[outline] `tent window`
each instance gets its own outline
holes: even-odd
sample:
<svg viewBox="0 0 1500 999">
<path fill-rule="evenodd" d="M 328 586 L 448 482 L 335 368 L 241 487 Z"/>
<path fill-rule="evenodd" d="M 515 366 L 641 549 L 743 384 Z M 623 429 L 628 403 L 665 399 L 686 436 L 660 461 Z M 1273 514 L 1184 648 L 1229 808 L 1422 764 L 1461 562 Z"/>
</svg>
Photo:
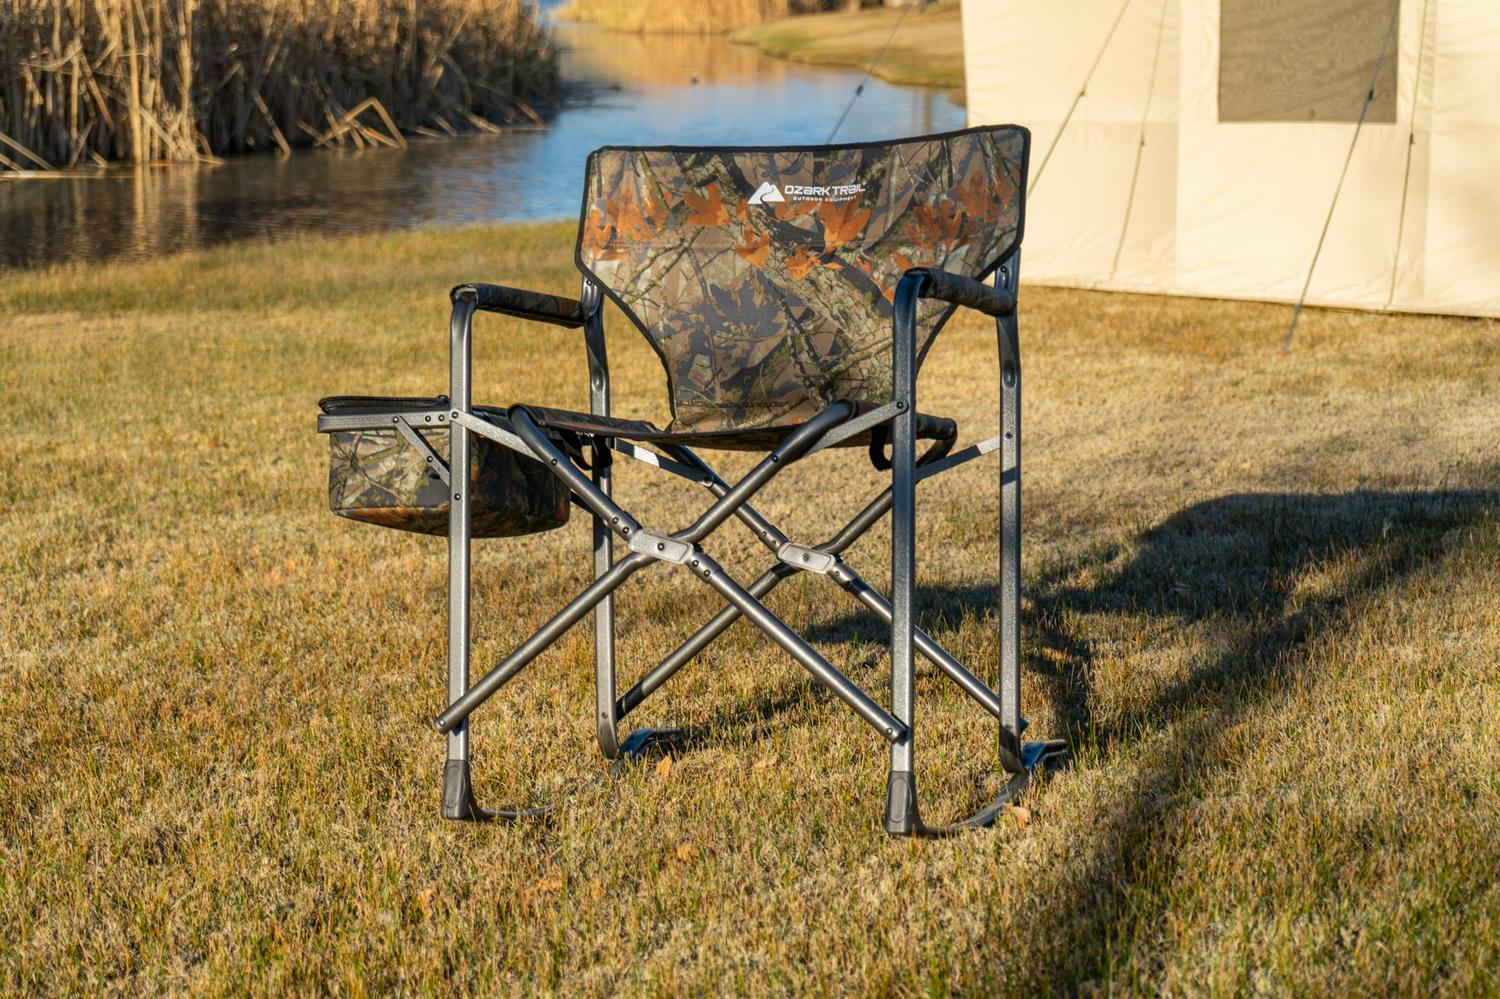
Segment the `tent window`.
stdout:
<svg viewBox="0 0 1500 999">
<path fill-rule="evenodd" d="M 1302 0 L 1221 0 L 1220 37 L 1219 116 L 1220 122 L 1356 121 L 1390 22 L 1392 0 L 1326 0 L 1315 4 Z M 1395 122 L 1397 38 L 1388 45 L 1366 121 Z"/>
</svg>

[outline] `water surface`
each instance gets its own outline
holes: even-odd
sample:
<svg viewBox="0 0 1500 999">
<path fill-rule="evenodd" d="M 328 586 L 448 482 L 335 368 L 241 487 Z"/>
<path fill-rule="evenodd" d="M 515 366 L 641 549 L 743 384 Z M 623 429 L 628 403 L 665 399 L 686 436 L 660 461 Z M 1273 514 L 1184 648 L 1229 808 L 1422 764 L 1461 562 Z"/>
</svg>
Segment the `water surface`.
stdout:
<svg viewBox="0 0 1500 999">
<path fill-rule="evenodd" d="M 864 75 L 857 72 L 790 64 L 717 39 L 618 35 L 585 25 L 557 25 L 564 77 L 583 92 L 546 126 L 508 129 L 502 134 L 413 142 L 407 150 L 305 151 L 288 157 L 246 156 L 214 166 L 171 166 L 114 170 L 64 179 L 0 180 L 0 268 L 34 266 L 58 261 L 138 258 L 234 240 L 273 240 L 306 233 L 348 234 L 419 225 L 577 217 L 585 155 L 604 144 L 800 144 L 825 142 Z M 940 90 L 897 86 L 871 79 L 837 134 L 839 142 L 894 137 L 963 127 L 965 113 Z"/>
</svg>

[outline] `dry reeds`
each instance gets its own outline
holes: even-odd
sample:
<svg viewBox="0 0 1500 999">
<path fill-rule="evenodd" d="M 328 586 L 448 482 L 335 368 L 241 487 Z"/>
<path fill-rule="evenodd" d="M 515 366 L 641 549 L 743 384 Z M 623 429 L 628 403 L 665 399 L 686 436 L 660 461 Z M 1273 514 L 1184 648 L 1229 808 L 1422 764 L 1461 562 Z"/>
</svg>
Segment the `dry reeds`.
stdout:
<svg viewBox="0 0 1500 999">
<path fill-rule="evenodd" d="M 556 73 L 550 39 L 520 0 L 77 0 L 0 0 L 0 169 L 53 169 L 83 162 L 181 160 L 252 150 L 310 145 L 401 145 L 404 132 L 455 132 L 537 117 L 530 105 L 555 93 Z"/>
</svg>

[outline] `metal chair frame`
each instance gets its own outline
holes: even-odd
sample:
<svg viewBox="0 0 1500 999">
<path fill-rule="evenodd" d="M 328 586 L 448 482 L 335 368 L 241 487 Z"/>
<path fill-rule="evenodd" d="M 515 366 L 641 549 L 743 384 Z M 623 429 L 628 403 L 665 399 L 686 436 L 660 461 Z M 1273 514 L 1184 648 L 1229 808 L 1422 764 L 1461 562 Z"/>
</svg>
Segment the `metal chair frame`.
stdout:
<svg viewBox="0 0 1500 999">
<path fill-rule="evenodd" d="M 434 723 L 448 737 L 442 813 L 450 819 L 518 818 L 545 813 L 548 807 L 483 810 L 472 795 L 468 716 L 588 613 L 594 614 L 596 739 L 604 757 L 614 760 L 640 751 L 655 734 L 646 729 L 622 740 L 619 725 L 629 714 L 740 617 L 748 619 L 872 727 L 890 746 L 884 825 L 891 834 L 936 835 L 990 823 L 1026 786 L 1038 763 L 1066 750 L 1063 741 L 1022 742 L 1026 722 L 1020 714 L 1020 423 L 1021 373 L 1016 308 L 1019 249 L 996 270 L 994 287 L 928 268 L 908 271 L 896 288 L 893 319 L 894 391 L 890 402 L 861 415 L 848 403 L 835 403 L 798 428 L 732 486 L 686 445 L 668 444 L 659 452 L 626 440 L 595 438 L 591 443 L 706 487 L 715 500 L 689 527 L 670 533 L 649 531 L 612 499 L 612 463 L 598 460 L 587 471 L 555 445 L 521 407 L 512 411 L 513 434 L 475 414 L 472 401 L 472 325 L 489 285 L 460 285 L 452 294 L 449 409 L 390 418 L 409 440 L 423 427 L 447 425 L 451 435 L 448 467 L 468 468 L 473 434 L 544 462 L 593 516 L 594 581 L 482 678 L 470 685 L 471 583 L 470 493 L 423 441 L 428 459 L 453 489 L 448 532 L 448 706 Z M 995 451 L 1000 454 L 1000 684 L 995 692 L 914 624 L 916 483 Z M 938 440 L 917 457 L 913 427 L 916 411 L 916 302 L 923 296 L 974 307 L 995 317 L 1000 360 L 1000 434 L 950 454 L 952 441 Z M 999 760 L 1008 780 L 992 803 L 950 827 L 928 827 L 919 817 L 915 773 L 914 657 L 919 652 L 997 720 Z M 749 501 L 782 470 L 816 452 L 884 424 L 890 426 L 892 482 L 840 530 L 821 545 L 798 544 L 755 510 Z M 761 602 L 779 583 L 801 571 L 827 576 L 891 628 L 891 701 L 887 711 Z M 636 572 L 659 562 L 678 566 L 722 596 L 727 606 L 623 694 L 617 697 L 613 592 Z M 732 517 L 741 521 L 776 559 L 746 588 L 703 549 L 702 541 Z M 580 299 L 593 415 L 610 415 L 610 385 L 600 289 L 585 277 Z M 843 552 L 888 513 L 893 516 L 891 598 L 878 593 L 843 557 Z M 322 417 L 322 430 L 374 429 L 370 417 Z M 616 560 L 617 539 L 629 552 Z"/>
<path fill-rule="evenodd" d="M 1022 742 L 1026 723 L 1020 711 L 1021 372 L 1017 310 L 1021 202 L 1010 202 L 1010 240 L 990 262 L 954 257 L 978 274 L 994 273 L 994 285 L 929 266 L 892 271 L 889 381 L 853 382 L 859 402 L 835 401 L 798 425 L 775 430 L 753 423 L 737 445 L 715 430 L 683 431 L 612 419 L 602 302 L 611 296 L 663 353 L 644 321 L 584 259 L 584 228 L 597 213 L 585 196 L 577 264 L 584 279 L 578 300 L 486 284 L 463 284 L 452 291 L 448 405 L 424 411 L 328 412 L 318 420 L 321 432 L 395 429 L 448 487 L 448 584 L 447 705 L 434 724 L 447 738 L 442 814 L 449 819 L 518 819 L 550 812 L 553 806 L 484 809 L 474 800 L 468 716 L 587 615 L 594 617 L 596 739 L 606 759 L 631 760 L 672 732 L 643 729 L 622 737 L 622 721 L 737 620 L 747 618 L 884 739 L 890 752 L 883 826 L 894 835 L 941 835 L 990 823 L 1025 789 L 1039 764 L 1067 750 L 1062 740 Z M 542 463 L 592 517 L 593 581 L 478 681 L 470 684 L 473 508 L 469 470 L 476 435 Z M 917 483 L 994 452 L 1000 456 L 999 691 L 994 690 L 914 624 Z M 925 657 L 995 718 L 1003 787 L 992 802 L 952 826 L 928 826 L 919 815 L 916 775 L 914 659 Z M 505 413 L 473 403 L 473 319 L 482 310 L 582 330 L 589 378 L 590 416 L 516 405 Z M 955 452 L 953 423 L 917 415 L 917 380 L 924 340 L 918 314 L 934 321 L 932 336 L 957 306 L 995 318 L 999 359 L 999 433 Z M 871 439 L 891 442 L 890 484 L 822 544 L 801 544 L 755 510 L 751 502 L 782 470 L 824 449 Z M 799 571 L 826 576 L 891 629 L 891 693 L 884 707 L 764 605 L 769 592 Z M 726 605 L 621 695 L 617 686 L 614 592 L 635 573 L 660 562 L 678 567 L 716 592 Z M 691 525 L 669 532 L 646 527 L 612 498 L 613 455 L 628 457 L 706 488 L 713 500 Z M 905 141 L 963 144 L 941 170 L 969 171 L 968 205 L 987 179 L 972 166 L 1011 156 L 1005 183 L 1014 198 L 1023 198 L 1027 133 L 1009 126 Z M 707 176 L 740 169 L 733 157 L 747 153 L 776 176 L 784 150 L 663 150 L 653 163 L 689 192 Z M 708 536 L 733 518 L 744 524 L 774 558 L 758 578 L 745 587 L 704 549 Z M 890 598 L 849 565 L 844 552 L 889 513 L 892 517 Z M 755 446 L 768 453 L 731 485 L 691 447 Z M 450 434 L 448 462 L 427 443 L 422 431 L 442 428 Z M 919 245 L 929 248 L 949 237 L 917 217 Z M 609 151 L 616 170 L 630 170 L 636 150 L 600 150 L 590 162 Z M 818 248 L 818 230 L 790 228 L 785 237 Z M 884 348 L 879 324 L 861 327 L 862 343 Z M 806 147 L 794 155 L 828 151 L 861 156 L 865 147 Z M 687 225 L 718 225 L 708 201 Z M 926 205 L 906 186 L 902 209 Z M 996 152 L 990 136 L 1001 131 L 1009 152 Z M 875 162 L 872 176 L 891 178 L 891 167 Z M 933 442 L 917 455 L 918 431 Z M 715 330 L 711 317 L 689 331 Z M 924 298 L 947 304 L 937 316 Z M 927 189 L 921 197 L 934 200 L 947 194 Z M 913 184 L 910 171 L 891 184 Z M 645 218 L 630 222 L 632 239 Z M 589 187 L 595 201 L 608 192 Z"/>
</svg>

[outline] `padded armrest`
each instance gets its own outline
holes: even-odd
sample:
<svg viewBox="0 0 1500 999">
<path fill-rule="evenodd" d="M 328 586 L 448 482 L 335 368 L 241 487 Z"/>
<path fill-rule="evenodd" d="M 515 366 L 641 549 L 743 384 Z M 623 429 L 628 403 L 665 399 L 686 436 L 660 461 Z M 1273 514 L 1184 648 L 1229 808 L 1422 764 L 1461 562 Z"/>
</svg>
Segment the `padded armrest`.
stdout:
<svg viewBox="0 0 1500 999">
<path fill-rule="evenodd" d="M 906 271 L 905 276 L 918 276 L 923 279 L 919 294 L 923 297 L 932 298 L 975 309 L 988 315 L 997 317 L 1014 313 L 1016 304 L 1014 295 L 970 278 L 935 268 L 914 268 Z"/>
<path fill-rule="evenodd" d="M 585 316 L 583 306 L 579 301 L 545 293 L 482 283 L 469 283 L 454 288 L 451 294 L 455 301 L 467 294 L 474 294 L 478 310 L 486 311 L 573 328 L 582 327 Z"/>
</svg>

